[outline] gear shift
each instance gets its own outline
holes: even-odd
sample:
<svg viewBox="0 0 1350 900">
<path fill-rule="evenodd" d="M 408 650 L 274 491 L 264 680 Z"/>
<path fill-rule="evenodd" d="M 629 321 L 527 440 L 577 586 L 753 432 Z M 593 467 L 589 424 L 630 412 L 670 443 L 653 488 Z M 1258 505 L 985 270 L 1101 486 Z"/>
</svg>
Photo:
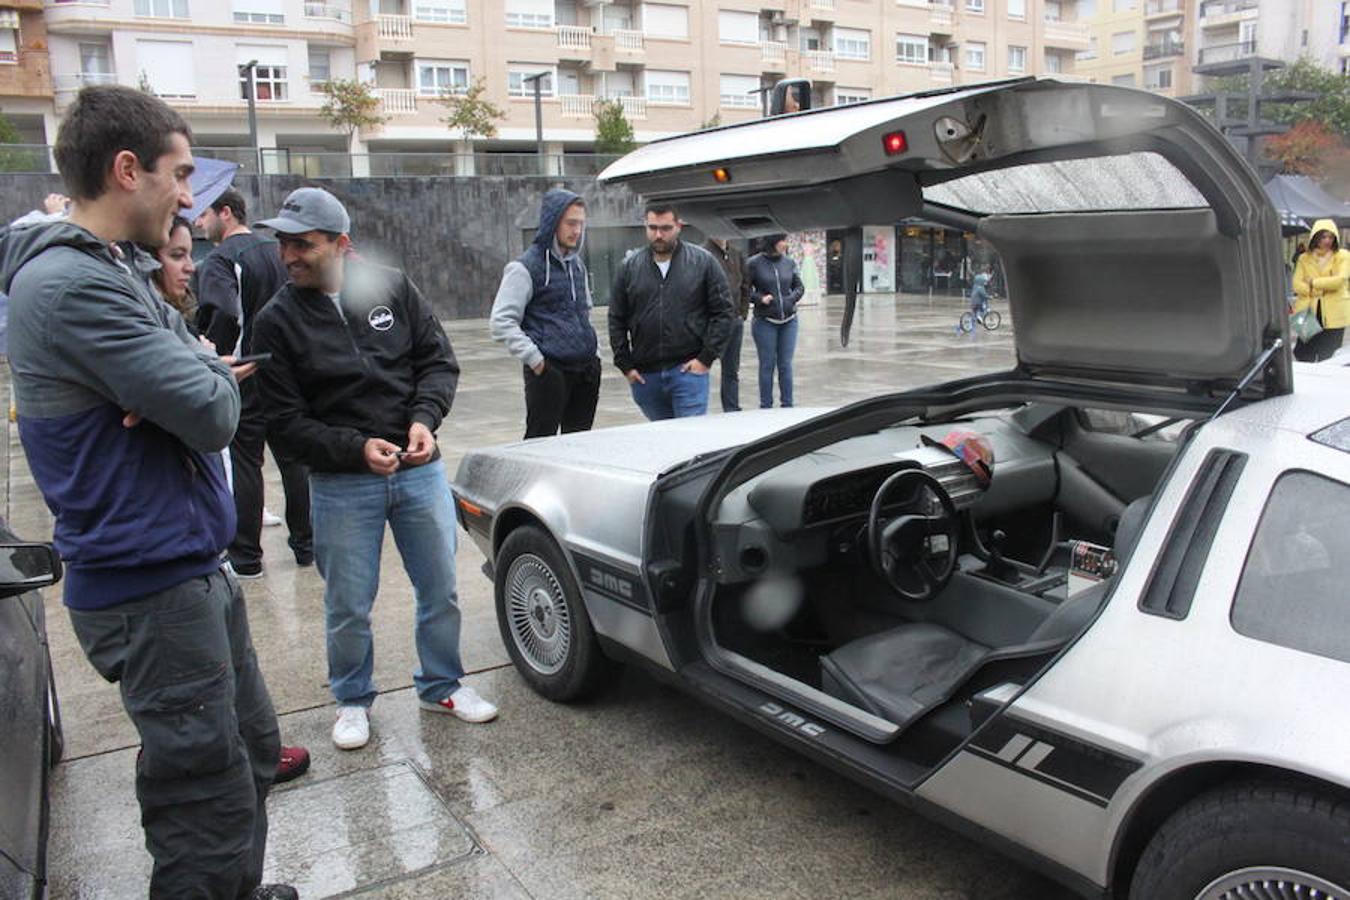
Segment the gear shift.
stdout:
<svg viewBox="0 0 1350 900">
<path fill-rule="evenodd" d="M 1020 573 L 1004 558 L 1002 550 L 1007 538 L 1007 533 L 1000 529 L 995 529 L 990 535 L 990 540 L 987 548 L 989 557 L 984 570 L 985 576 L 1010 584 L 1016 584 L 1020 579 Z"/>
</svg>

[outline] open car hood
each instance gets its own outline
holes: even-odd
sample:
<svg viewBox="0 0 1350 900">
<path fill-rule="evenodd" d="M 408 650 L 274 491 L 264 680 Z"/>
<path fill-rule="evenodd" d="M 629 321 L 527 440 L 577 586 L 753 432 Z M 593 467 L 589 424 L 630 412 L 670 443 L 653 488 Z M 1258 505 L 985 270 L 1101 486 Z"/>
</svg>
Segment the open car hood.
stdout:
<svg viewBox="0 0 1350 900">
<path fill-rule="evenodd" d="M 1290 391 L 1290 359 L 1278 216 L 1254 173 L 1220 133 L 1191 108 L 1162 96 L 1124 88 L 1040 79 L 1019 79 L 781 116 L 653 142 L 616 161 L 601 174 L 602 181 L 625 184 L 648 199 L 674 202 L 682 218 L 713 236 L 753 236 L 785 231 L 885 224 L 916 216 L 976 232 L 998 251 L 1004 265 L 1020 370 L 1038 380 L 1100 382 L 1223 398 L 1268 357 L 1243 394 L 1250 399 Z"/>
</svg>

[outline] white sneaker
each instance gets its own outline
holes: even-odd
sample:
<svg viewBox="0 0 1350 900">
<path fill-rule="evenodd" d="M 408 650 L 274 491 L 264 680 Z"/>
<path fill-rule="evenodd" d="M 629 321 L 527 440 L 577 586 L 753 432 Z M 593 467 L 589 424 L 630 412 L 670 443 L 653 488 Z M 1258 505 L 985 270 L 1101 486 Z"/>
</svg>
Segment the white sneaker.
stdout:
<svg viewBox="0 0 1350 900">
<path fill-rule="evenodd" d="M 332 732 L 333 743 L 340 749 L 351 750 L 363 747 L 369 741 L 369 723 L 367 707 L 345 705 L 338 707 L 337 719 Z"/>
<path fill-rule="evenodd" d="M 283 523 L 283 519 L 264 507 L 261 523 L 265 527 L 272 527 L 279 526 Z"/>
<path fill-rule="evenodd" d="M 484 699 L 471 687 L 462 686 L 446 698 L 435 702 L 420 700 L 421 708 L 430 711 L 453 715 L 464 721 L 474 723 L 483 723 L 493 720 L 498 714 L 497 707 Z"/>
</svg>

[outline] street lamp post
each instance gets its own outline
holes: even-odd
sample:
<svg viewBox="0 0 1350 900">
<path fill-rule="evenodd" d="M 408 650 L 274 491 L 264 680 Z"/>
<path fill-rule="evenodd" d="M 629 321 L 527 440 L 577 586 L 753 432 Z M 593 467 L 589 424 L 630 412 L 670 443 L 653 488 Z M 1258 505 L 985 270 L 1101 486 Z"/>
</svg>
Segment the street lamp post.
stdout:
<svg viewBox="0 0 1350 900">
<path fill-rule="evenodd" d="M 548 70 L 524 77 L 523 81 L 532 83 L 533 87 L 537 146 L 537 153 L 539 157 L 541 174 L 548 175 L 547 162 L 545 154 L 542 121 L 542 110 L 541 87 L 542 80 L 552 74 Z"/>
<path fill-rule="evenodd" d="M 246 97 L 248 108 L 248 120 L 250 139 L 250 143 L 253 149 L 257 171 L 260 177 L 263 173 L 263 169 L 258 137 L 256 109 L 255 71 L 259 61 L 254 59 L 237 66 L 246 87 Z"/>
</svg>

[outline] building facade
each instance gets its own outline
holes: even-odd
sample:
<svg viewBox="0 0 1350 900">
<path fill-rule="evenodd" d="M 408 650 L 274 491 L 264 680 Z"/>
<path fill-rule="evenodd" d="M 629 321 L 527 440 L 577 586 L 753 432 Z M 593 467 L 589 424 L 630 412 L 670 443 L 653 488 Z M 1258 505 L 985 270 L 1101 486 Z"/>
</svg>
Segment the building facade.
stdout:
<svg viewBox="0 0 1350 900">
<path fill-rule="evenodd" d="M 41 0 L 1 0 L 0 5 L 0 110 L 14 128 L 21 143 L 39 145 L 47 143 L 47 135 L 54 132 L 53 86 L 48 51 L 48 38 Z"/>
</svg>

